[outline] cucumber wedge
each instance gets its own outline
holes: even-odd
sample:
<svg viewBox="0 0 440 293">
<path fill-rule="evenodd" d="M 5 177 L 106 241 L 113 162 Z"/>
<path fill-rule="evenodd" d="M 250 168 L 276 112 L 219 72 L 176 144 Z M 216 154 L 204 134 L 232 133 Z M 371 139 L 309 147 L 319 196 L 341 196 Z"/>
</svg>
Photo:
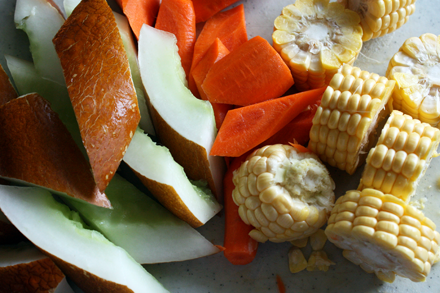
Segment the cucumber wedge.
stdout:
<svg viewBox="0 0 440 293">
<path fill-rule="evenodd" d="M 217 133 L 212 106 L 209 102 L 200 100 L 193 96 L 184 83 L 185 77 L 178 53 L 175 35 L 144 25 L 141 30 L 139 41 L 139 62 L 142 80 L 148 95 L 151 106 L 150 110 L 157 135 L 162 143 L 168 148 L 175 159 L 184 169 L 189 178 L 193 180 L 206 180 L 216 197 L 221 199 L 222 191 L 222 178 L 225 166 L 222 158 L 208 155 Z"/>
<path fill-rule="evenodd" d="M 0 186 L 0 208 L 8 218 L 27 238 L 52 259 L 63 272 L 67 275 L 85 292 L 169 292 L 124 250 L 107 240 L 103 235 L 96 231 L 86 229 L 78 214 L 70 210 L 67 206 L 56 201 L 49 192 L 39 188 L 6 186 Z"/>
<path fill-rule="evenodd" d="M 216 253 L 220 250 L 189 225 L 172 214 L 123 178 L 116 174 L 106 189 L 106 194 L 112 203 L 113 210 L 104 209 L 77 201 L 64 198 L 74 210 L 78 211 L 82 217 L 91 227 L 99 231 L 108 239 L 125 250 L 139 263 L 145 264 L 181 261 L 202 257 Z"/>
<path fill-rule="evenodd" d="M 28 36 L 30 44 L 30 49 L 35 65 L 36 70 L 41 77 L 48 79 L 62 85 L 66 85 L 60 61 L 56 53 L 52 40 L 55 35 L 61 27 L 65 20 L 59 8 L 53 1 L 47 0 L 17 0 L 14 18 L 15 23 L 17 28 L 25 31 Z"/>
<path fill-rule="evenodd" d="M 146 135 L 138 128 L 134 135 L 125 155 L 124 160 L 136 174 L 156 198 L 169 210 L 177 216 L 194 227 L 198 227 L 204 224 L 216 214 L 220 211 L 221 207 L 212 195 L 204 191 L 191 183 L 180 165 L 175 162 L 171 154 L 167 148 L 157 145 Z"/>
</svg>

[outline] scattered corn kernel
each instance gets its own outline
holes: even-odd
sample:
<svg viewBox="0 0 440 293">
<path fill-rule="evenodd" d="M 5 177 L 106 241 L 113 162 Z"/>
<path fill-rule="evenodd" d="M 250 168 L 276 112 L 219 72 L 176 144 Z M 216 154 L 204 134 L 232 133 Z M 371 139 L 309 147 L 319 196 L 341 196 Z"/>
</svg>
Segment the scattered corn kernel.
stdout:
<svg viewBox="0 0 440 293">
<path fill-rule="evenodd" d="M 307 267 L 307 262 L 302 252 L 299 248 L 293 247 L 291 247 L 288 253 L 289 267 L 291 273 L 297 273 L 303 270 Z"/>
<path fill-rule="evenodd" d="M 328 259 L 327 255 L 324 251 L 320 250 L 318 251 L 313 251 L 307 263 L 307 270 L 310 271 L 314 271 L 318 270 L 326 272 L 329 268 L 331 265 L 335 265 L 335 263 Z"/>
<path fill-rule="evenodd" d="M 323 249 L 327 240 L 327 236 L 325 234 L 324 230 L 320 229 L 318 231 L 310 236 L 310 242 L 312 249 L 316 251 L 321 250 Z"/>
</svg>

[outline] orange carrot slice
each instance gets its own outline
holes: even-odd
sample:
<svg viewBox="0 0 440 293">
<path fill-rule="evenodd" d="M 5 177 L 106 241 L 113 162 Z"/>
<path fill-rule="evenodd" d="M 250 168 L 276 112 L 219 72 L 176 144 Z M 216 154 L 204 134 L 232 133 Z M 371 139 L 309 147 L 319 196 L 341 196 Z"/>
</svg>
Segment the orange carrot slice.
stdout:
<svg viewBox="0 0 440 293">
<path fill-rule="evenodd" d="M 210 153 L 212 155 L 221 156 L 238 157 L 267 139 L 284 127 L 288 123 L 308 106 L 316 102 L 323 94 L 325 88 L 312 90 L 248 106 L 235 109 L 229 111 L 217 136 Z"/>
<path fill-rule="evenodd" d="M 312 122 L 320 101 L 319 99 L 316 104 L 311 105 L 309 109 L 302 112 L 284 127 L 267 140 L 260 145 L 260 147 L 264 145 L 283 144 L 287 144 L 294 141 L 301 145 L 305 145 L 309 140 L 309 136 L 310 130 L 313 124 Z"/>
<path fill-rule="evenodd" d="M 207 100 L 206 94 L 204 92 L 201 86 L 207 74 L 214 63 L 221 59 L 229 53 L 229 51 L 218 38 L 217 38 L 211 46 L 205 55 L 193 70 L 192 75 L 197 86 L 200 95 L 202 99 Z M 226 104 L 212 103 L 217 128 L 219 129 L 227 113 L 233 106 Z"/>
<path fill-rule="evenodd" d="M 196 38 L 196 17 L 193 4 L 191 0 L 162 0 L 159 10 L 155 26 L 155 28 L 172 33 L 176 36 L 177 40 L 178 52 L 181 59 L 182 66 L 188 78 L 191 66 Z"/>
<path fill-rule="evenodd" d="M 279 97 L 287 91 L 294 83 L 291 71 L 280 56 L 268 42 L 260 36 L 257 36 L 243 44 L 212 66 L 205 79 L 202 86 L 210 102 L 238 105 L 244 106 Z"/>
<path fill-rule="evenodd" d="M 140 29 L 144 23 L 148 25 L 153 26 L 156 19 L 160 4 L 160 0 L 117 0 L 117 1 L 128 20 L 131 27 L 137 39 L 139 39 Z"/>
<path fill-rule="evenodd" d="M 238 206 L 233 202 L 232 193 L 235 188 L 233 181 L 233 172 L 240 167 L 242 163 L 247 159 L 248 152 L 240 157 L 233 160 L 224 177 L 224 194 L 225 216 L 225 230 L 224 245 L 225 249 L 224 254 L 227 259 L 234 265 L 244 265 L 250 263 L 255 257 L 258 246 L 258 242 L 251 238 L 248 234 L 253 228 L 253 227 L 244 223 L 240 217 L 238 211 Z"/>
<path fill-rule="evenodd" d="M 191 72 L 200 61 L 217 38 L 221 40 L 224 46 L 230 51 L 232 51 L 239 46 L 248 40 L 247 37 L 244 9 L 242 4 L 227 11 L 218 13 L 206 22 L 195 44 L 193 60 L 192 61 Z M 191 75 L 189 76 L 189 87 L 193 94 L 198 97 L 197 87 Z"/>
<path fill-rule="evenodd" d="M 196 14 L 196 19 L 197 23 L 206 21 L 218 12 L 238 1 L 239 0 L 193 0 L 194 7 Z"/>
</svg>

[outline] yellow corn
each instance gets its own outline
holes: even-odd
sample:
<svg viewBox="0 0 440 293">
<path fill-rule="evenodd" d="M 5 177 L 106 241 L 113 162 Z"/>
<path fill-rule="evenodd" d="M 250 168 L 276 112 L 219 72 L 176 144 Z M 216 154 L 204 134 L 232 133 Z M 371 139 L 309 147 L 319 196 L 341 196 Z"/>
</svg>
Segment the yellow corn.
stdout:
<svg viewBox="0 0 440 293">
<path fill-rule="evenodd" d="M 335 263 L 330 260 L 329 259 L 324 251 L 320 250 L 318 251 L 313 251 L 307 263 L 307 270 L 310 271 L 314 271 L 318 270 L 326 272 L 329 269 L 330 265 L 335 265 Z"/>
<path fill-rule="evenodd" d="M 373 134 L 378 122 L 388 111 L 387 104 L 395 83 L 376 74 L 363 71 L 359 68 L 344 64 L 332 79 L 323 95 L 320 106 L 315 115 L 310 133 L 309 149 L 318 155 L 320 159 L 327 162 L 331 165 L 352 174 L 365 158 L 359 155 L 367 152 L 371 146 L 368 143 L 370 134 Z"/>
<path fill-rule="evenodd" d="M 362 31 L 359 16 L 354 12 L 345 8 L 339 3 L 329 3 L 329 0 L 298 0 L 293 4 L 284 7 L 280 16 L 275 19 L 274 23 L 273 44 L 275 48 L 290 67 L 294 78 L 296 87 L 302 91 L 326 86 L 342 64 L 353 64 L 362 47 Z"/>
<path fill-rule="evenodd" d="M 324 230 L 320 229 L 318 231 L 310 236 L 310 242 L 311 246 L 314 251 L 322 250 L 324 247 L 327 240 L 327 236 L 325 234 Z"/>
<path fill-rule="evenodd" d="M 305 237 L 303 238 L 290 241 L 292 245 L 298 248 L 303 248 L 307 246 L 308 241 L 309 237 Z"/>
<path fill-rule="evenodd" d="M 288 254 L 289 266 L 291 273 L 297 273 L 303 270 L 307 267 L 307 262 L 302 252 L 299 248 L 293 247 L 292 246 L 289 250 Z"/>
<path fill-rule="evenodd" d="M 393 108 L 402 112 L 431 125 L 437 127 L 440 121 L 440 50 L 438 49 L 440 41 L 440 37 L 432 34 L 424 34 L 418 38 L 414 37 L 407 39 L 399 50 L 391 59 L 387 71 L 387 77 L 397 82 L 393 92 Z"/>
<path fill-rule="evenodd" d="M 408 21 L 409 16 L 414 13 L 416 0 L 337 0 L 347 8 L 357 12 L 361 20 L 361 24 L 363 31 L 363 35 L 362 39 L 364 42 L 374 38 L 379 37 L 392 32 L 399 28 Z"/>
<path fill-rule="evenodd" d="M 373 188 L 395 196 L 407 203 L 414 194 L 419 181 L 429 166 L 430 161 L 440 142 L 440 130 L 402 113 L 399 111 L 394 110 L 391 114 L 383 130 L 375 148 L 371 149 L 366 160 L 366 165 L 358 189 Z"/>
<path fill-rule="evenodd" d="M 248 235 L 260 242 L 270 241 L 277 242 L 290 241 L 307 237 L 317 231 L 326 221 L 334 202 L 334 183 L 325 167 L 314 154 L 308 152 L 298 153 L 296 149 L 288 145 L 274 145 L 264 147 L 253 152 L 241 166 L 234 173 L 233 180 L 235 187 L 232 195 L 234 201 L 239 207 L 239 215 L 244 222 L 255 227 Z"/>
<path fill-rule="evenodd" d="M 392 282 L 396 274 L 410 279 L 415 282 L 424 281 L 437 257 L 440 234 L 435 230 L 436 226 L 432 221 L 424 216 L 422 212 L 392 195 L 383 193 L 373 189 L 365 189 L 361 191 L 349 191 L 337 200 L 330 217 L 325 232 L 330 242 L 343 249 L 343 256 L 369 273 L 375 273 L 379 279 L 388 282 Z"/>
</svg>

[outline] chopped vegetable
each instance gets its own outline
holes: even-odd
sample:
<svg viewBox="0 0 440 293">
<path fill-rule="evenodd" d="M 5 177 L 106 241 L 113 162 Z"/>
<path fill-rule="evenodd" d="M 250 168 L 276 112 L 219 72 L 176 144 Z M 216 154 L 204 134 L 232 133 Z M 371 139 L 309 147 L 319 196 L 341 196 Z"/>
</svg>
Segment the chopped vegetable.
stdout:
<svg viewBox="0 0 440 293">
<path fill-rule="evenodd" d="M 440 50 L 438 49 L 440 41 L 440 37 L 433 34 L 424 34 L 418 38 L 414 37 L 407 39 L 396 54 L 392 58 L 389 63 L 386 75 L 390 80 L 396 80 L 396 85 L 393 92 L 393 108 L 431 125 L 437 127 L 440 122 L 440 80 L 439 76 L 440 68 Z"/>
<path fill-rule="evenodd" d="M 416 0 L 383 0 L 379 1 L 361 0 L 338 0 L 338 2 L 343 3 L 345 7 L 354 11 L 357 12 L 361 19 L 361 24 L 363 32 L 362 40 L 365 42 L 373 38 L 379 37 L 392 32 L 399 28 L 408 21 L 409 16 L 414 13 Z"/>
<path fill-rule="evenodd" d="M 428 168 L 430 162 L 440 142 L 440 130 L 404 114 L 399 111 L 395 110 L 391 114 L 383 130 L 375 148 L 371 149 L 366 160 L 366 166 L 362 175 L 361 181 L 358 189 L 373 188 L 385 193 L 393 195 L 407 203 L 415 193 L 418 183 Z"/>
<path fill-rule="evenodd" d="M 352 175 L 358 166 L 362 164 L 366 157 L 362 154 L 367 153 L 374 143 L 375 129 L 378 128 L 378 124 L 389 112 L 387 105 L 395 83 L 374 73 L 370 73 L 349 65 L 343 65 L 332 79 L 321 100 L 321 104 L 315 115 L 310 133 L 310 142 L 308 147 L 324 161 Z"/>
<path fill-rule="evenodd" d="M 359 16 L 353 11 L 344 8 L 341 4 L 333 2 L 329 4 L 329 0 L 298 0 L 294 3 L 283 8 L 282 14 L 275 19 L 274 24 L 275 28 L 272 36 L 274 47 L 281 55 L 284 60 L 290 67 L 295 80 L 296 87 L 302 91 L 326 86 L 342 64 L 353 64 L 362 47 L 362 30 Z"/>
<path fill-rule="evenodd" d="M 218 38 L 217 38 L 203 57 L 197 65 L 193 70 L 192 75 L 197 86 L 198 92 L 203 100 L 207 100 L 206 95 L 201 86 L 208 72 L 211 68 L 214 63 L 221 59 L 229 53 L 229 51 Z M 215 103 L 211 103 L 213 109 L 216 122 L 217 129 L 220 129 L 221 126 L 227 113 L 233 106 L 226 104 Z"/>
<path fill-rule="evenodd" d="M 321 96 L 325 88 L 300 93 L 248 106 L 235 109 L 228 112 L 211 150 L 211 155 L 237 157 L 250 150 L 266 140 L 281 129 L 309 105 L 314 104 Z"/>
<path fill-rule="evenodd" d="M 239 215 L 245 223 L 256 227 L 248 235 L 260 242 L 270 241 L 275 242 L 290 241 L 303 238 L 313 234 L 325 223 L 334 202 L 334 183 L 325 167 L 314 154 L 297 152 L 295 148 L 288 145 L 274 145 L 261 148 L 253 152 L 234 174 L 234 182 L 235 188 L 233 194 L 234 201 L 239 207 Z"/>
<path fill-rule="evenodd" d="M 386 194 L 373 189 L 365 189 L 361 191 L 349 191 L 338 199 L 329 219 L 327 227 L 325 231 L 329 241 L 344 250 L 343 256 L 369 273 L 375 273 L 378 278 L 387 282 L 393 282 L 396 274 L 416 282 L 424 282 L 437 256 L 440 239 L 440 235 L 436 230 L 436 225 L 429 219 L 424 216 L 422 212 L 392 195 Z"/>
<path fill-rule="evenodd" d="M 276 279 L 278 290 L 279 293 L 286 293 L 286 289 L 284 283 L 279 275 L 278 276 L 277 274 Z"/>
<path fill-rule="evenodd" d="M 179 55 L 181 59 L 182 66 L 188 79 L 192 61 L 196 36 L 196 17 L 193 4 L 191 0 L 162 0 L 157 17 L 155 28 L 172 33 L 176 36 Z"/>
<path fill-rule="evenodd" d="M 325 234 L 324 230 L 320 229 L 310 236 L 310 242 L 311 246 L 314 251 L 318 251 L 323 249 L 327 240 L 327 236 Z"/>
<path fill-rule="evenodd" d="M 0 106 L 4 104 L 13 99 L 17 98 L 17 94 L 11 82 L 10 81 L 8 76 L 1 65 L 0 66 Z"/>
<path fill-rule="evenodd" d="M 243 44 L 214 64 L 203 82 L 202 87 L 209 101 L 212 102 L 244 106 L 280 97 L 283 94 L 292 86 L 294 82 L 290 70 L 279 55 L 267 41 L 259 36 L 257 36 Z"/>
<path fill-rule="evenodd" d="M 140 31 L 143 24 L 146 24 L 152 27 L 156 19 L 160 4 L 160 0 L 117 0 L 117 1 L 126 17 L 127 17 L 131 27 L 137 39 L 139 39 Z"/>
<path fill-rule="evenodd" d="M 330 260 L 329 261 L 327 254 L 322 250 L 318 250 L 320 251 L 313 251 L 311 254 L 307 263 L 307 270 L 310 271 L 314 271 L 318 270 L 326 272 L 329 268 L 331 265 L 335 265 L 335 263 Z"/>
<path fill-rule="evenodd" d="M 306 247 L 309 239 L 309 237 L 305 237 L 303 238 L 290 241 L 292 245 L 298 248 L 302 248 Z"/>
<path fill-rule="evenodd" d="M 192 0 L 194 5 L 194 9 L 196 14 L 196 19 L 197 23 L 206 21 L 220 11 L 238 1 L 239 0 Z"/>
<path fill-rule="evenodd" d="M 307 265 L 307 261 L 304 256 L 302 252 L 299 248 L 295 247 L 291 247 L 289 250 L 288 254 L 289 268 L 291 273 L 297 273 L 306 269 Z"/>
<path fill-rule="evenodd" d="M 262 143 L 261 146 L 265 145 L 280 144 L 288 144 L 295 141 L 301 145 L 306 145 L 310 138 L 309 137 L 310 130 L 313 124 L 313 119 L 317 109 L 320 103 L 320 98 L 316 104 L 309 105 L 308 109 L 303 111 L 284 127 L 276 133 L 271 137 Z"/>
<path fill-rule="evenodd" d="M 140 117 L 137 98 L 130 71 L 128 60 L 113 13 L 105 0 L 84 0 L 75 9 L 58 32 L 53 40 L 54 45 L 61 62 L 70 98 L 80 130 L 84 146 L 87 152 L 94 177 L 100 191 L 104 191 L 117 169 L 129 144 L 139 122 Z M 105 76 L 101 73 L 105 72 Z"/>
<path fill-rule="evenodd" d="M 23 184 L 36 185 L 43 187 L 61 195 L 70 197 L 103 207 L 110 208 L 111 204 L 104 193 L 100 192 L 93 178 L 89 164 L 82 154 L 64 125 L 57 115 L 50 107 L 49 103 L 37 94 L 33 93 L 14 99 L 0 107 L 0 176 L 11 181 L 18 181 Z"/>
<path fill-rule="evenodd" d="M 225 215 L 225 232 L 224 245 L 225 249 L 224 254 L 227 259 L 234 265 L 244 265 L 252 262 L 256 254 L 258 246 L 258 242 L 251 238 L 248 234 L 253 228 L 252 226 L 243 222 L 238 213 L 238 206 L 234 203 L 232 195 L 235 187 L 233 181 L 233 172 L 239 168 L 246 159 L 248 154 L 247 153 L 239 157 L 234 159 L 226 172 L 224 179 L 224 193 Z"/>
<path fill-rule="evenodd" d="M 206 22 L 196 41 L 194 49 L 194 54 L 191 67 L 191 72 L 200 61 L 217 38 L 219 38 L 226 48 L 230 51 L 232 51 L 239 46 L 248 40 L 246 26 L 244 10 L 244 6 L 241 4 L 236 7 L 223 12 L 218 13 Z M 193 94 L 198 97 L 197 87 L 190 73 L 189 82 L 189 87 Z"/>
</svg>

